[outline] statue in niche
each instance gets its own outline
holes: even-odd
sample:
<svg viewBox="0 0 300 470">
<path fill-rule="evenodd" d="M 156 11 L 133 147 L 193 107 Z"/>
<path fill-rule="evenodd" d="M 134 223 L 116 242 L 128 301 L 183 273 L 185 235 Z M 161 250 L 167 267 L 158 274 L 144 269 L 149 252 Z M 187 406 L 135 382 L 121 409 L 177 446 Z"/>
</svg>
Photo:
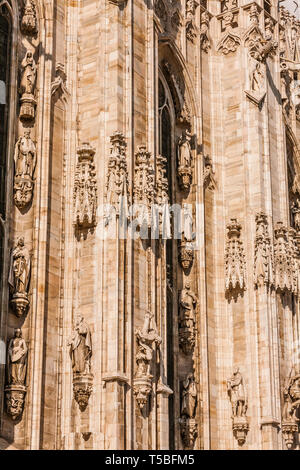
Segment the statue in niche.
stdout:
<svg viewBox="0 0 300 470">
<path fill-rule="evenodd" d="M 180 293 L 180 297 L 179 301 L 180 307 L 180 313 L 179 318 L 180 326 L 185 327 L 191 329 L 195 329 L 196 317 L 195 313 L 198 299 L 194 292 L 191 289 L 190 283 L 187 282 L 184 289 Z"/>
<path fill-rule="evenodd" d="M 15 177 L 19 178 L 23 178 L 27 179 L 32 180 L 34 172 L 36 161 L 36 149 L 35 145 L 30 136 L 31 132 L 27 130 L 24 134 L 24 137 L 20 137 L 16 144 L 15 151 L 14 159 L 15 163 Z"/>
<path fill-rule="evenodd" d="M 189 131 L 186 129 L 182 134 L 178 141 L 178 178 L 180 187 L 184 190 L 188 191 L 192 182 L 192 163 L 191 140 L 192 137 Z"/>
<path fill-rule="evenodd" d="M 36 83 L 37 67 L 33 55 L 32 51 L 27 51 L 24 59 L 22 63 L 23 71 L 20 88 L 20 93 L 23 94 L 34 95 Z"/>
<path fill-rule="evenodd" d="M 243 378 L 238 368 L 236 368 L 231 378 L 227 380 L 227 389 L 231 403 L 232 407 L 232 418 L 239 417 L 246 417 L 247 407 L 247 403 L 246 392 L 245 387 L 243 382 Z"/>
<path fill-rule="evenodd" d="M 185 130 L 182 134 L 178 141 L 178 159 L 179 167 L 190 167 L 191 165 L 192 160 L 191 147 L 191 135 L 189 131 Z"/>
<path fill-rule="evenodd" d="M 91 334 L 90 330 L 89 325 L 85 322 L 83 317 L 79 315 L 76 321 L 75 326 L 72 337 L 67 345 L 70 346 L 70 354 L 72 361 L 73 374 L 90 374 L 91 367 L 90 363 L 92 354 L 92 347 Z"/>
<path fill-rule="evenodd" d="M 36 101 L 34 97 L 35 89 L 36 86 L 37 68 L 33 55 L 32 51 L 27 51 L 24 59 L 22 63 L 23 72 L 21 80 L 20 88 L 21 100 L 20 119 L 27 120 L 31 120 L 35 118 L 35 111 Z"/>
<path fill-rule="evenodd" d="M 197 403 L 197 389 L 195 381 L 192 373 L 187 376 L 186 380 L 184 380 L 182 384 L 183 386 L 182 397 L 181 416 L 185 416 L 189 418 L 194 418 L 196 413 Z"/>
<path fill-rule="evenodd" d="M 27 295 L 28 288 L 30 275 L 30 257 L 29 252 L 25 245 L 24 237 L 20 237 L 17 242 L 16 246 L 13 250 L 11 255 L 11 259 L 9 279 L 9 283 L 12 289 L 14 296 L 19 294 L 23 295 Z"/>
<path fill-rule="evenodd" d="M 8 348 L 8 385 L 23 385 L 25 384 L 27 365 L 27 361 L 28 349 L 25 341 L 22 337 L 22 333 L 21 329 L 16 329 L 15 332 L 14 337 L 10 340 Z"/>
<path fill-rule="evenodd" d="M 136 356 L 137 368 L 136 376 L 139 377 L 150 376 L 150 364 L 154 353 L 153 344 L 154 342 L 158 347 L 162 340 L 158 334 L 157 329 L 153 315 L 151 312 L 146 312 L 143 327 L 144 328 L 136 330 L 137 346 L 138 351 Z"/>
<path fill-rule="evenodd" d="M 296 230 L 296 231 L 300 231 L 300 200 L 297 198 L 295 202 L 293 203 L 292 207 L 292 211 L 294 218 L 294 226 Z"/>
<path fill-rule="evenodd" d="M 265 79 L 264 72 L 262 69 L 262 65 L 260 61 L 256 60 L 255 60 L 251 67 L 250 78 L 250 89 L 255 92 L 260 92 L 265 89 Z"/>
</svg>

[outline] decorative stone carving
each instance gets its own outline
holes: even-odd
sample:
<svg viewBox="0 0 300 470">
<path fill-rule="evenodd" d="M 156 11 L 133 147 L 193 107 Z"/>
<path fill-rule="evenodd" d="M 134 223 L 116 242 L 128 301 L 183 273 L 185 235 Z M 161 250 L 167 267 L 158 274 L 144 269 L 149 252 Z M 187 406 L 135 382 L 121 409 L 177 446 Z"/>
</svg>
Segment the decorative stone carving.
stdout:
<svg viewBox="0 0 300 470">
<path fill-rule="evenodd" d="M 35 113 L 36 101 L 34 96 L 35 92 L 36 85 L 37 67 L 33 55 L 32 51 L 27 51 L 23 60 L 22 65 L 23 70 L 21 82 L 20 87 L 20 91 L 21 97 L 20 102 L 21 106 L 20 111 L 20 119 L 25 120 L 33 120 L 35 117 Z"/>
<path fill-rule="evenodd" d="M 134 202 L 138 208 L 138 213 L 134 213 L 138 220 L 139 226 L 143 226 L 145 224 L 149 227 L 151 226 L 152 208 L 155 198 L 156 187 L 155 186 L 155 176 L 153 166 L 151 163 L 151 154 L 147 151 L 145 146 L 141 145 L 135 155 L 135 167 L 134 190 Z"/>
<path fill-rule="evenodd" d="M 256 105 L 260 106 L 266 94 L 266 68 L 265 63 L 267 58 L 273 55 L 277 47 L 277 42 L 273 40 L 273 24 L 269 18 L 266 18 L 265 22 L 265 39 L 259 27 L 259 12 L 256 4 L 254 2 L 250 9 L 250 19 L 251 25 L 246 32 L 244 39 L 245 46 L 248 48 L 249 54 L 249 90 L 244 91 L 248 98 Z"/>
<path fill-rule="evenodd" d="M 297 251 L 295 239 L 295 234 L 292 228 L 289 232 L 282 222 L 277 222 L 274 232 L 275 235 L 274 250 L 275 278 L 275 286 L 278 291 L 282 293 L 286 290 L 291 292 L 297 295 L 298 274 L 296 258 L 297 254 Z"/>
<path fill-rule="evenodd" d="M 243 381 L 243 378 L 238 368 L 236 368 L 233 373 L 230 379 L 227 380 L 227 390 L 232 407 L 232 422 L 233 432 L 235 437 L 240 445 L 244 445 L 249 428 L 248 420 L 246 416 L 248 405 L 247 397 L 246 388 Z"/>
<path fill-rule="evenodd" d="M 274 274 L 273 257 L 273 253 L 270 236 L 269 237 L 267 216 L 262 212 L 261 212 L 256 215 L 256 232 L 255 245 L 254 268 L 254 284 L 256 288 L 266 286 L 269 288 L 274 285 Z"/>
<path fill-rule="evenodd" d="M 15 420 L 20 417 L 23 411 L 26 392 L 27 388 L 25 384 L 26 378 L 28 349 L 25 341 L 22 337 L 22 333 L 21 329 L 15 329 L 14 337 L 10 341 L 8 347 L 7 376 L 7 385 L 5 388 L 5 392 L 7 413 Z"/>
<path fill-rule="evenodd" d="M 199 5 L 199 3 L 195 0 L 186 0 L 186 21 L 185 25 L 186 29 L 186 35 L 187 39 L 193 42 L 197 36 L 197 28 L 195 22 L 195 18 L 196 10 Z"/>
<path fill-rule="evenodd" d="M 191 115 L 189 107 L 185 98 L 185 87 L 182 79 L 180 74 L 173 68 L 169 62 L 163 60 L 163 67 L 166 79 L 171 90 L 172 96 L 174 103 L 176 116 L 176 120 L 178 124 L 190 129 L 191 125 Z"/>
<path fill-rule="evenodd" d="M 234 292 L 237 294 L 242 292 L 246 289 L 245 280 L 245 257 L 243 244 L 240 238 L 241 234 L 241 227 L 236 218 L 232 218 L 227 226 L 227 239 L 225 257 L 225 268 L 226 272 L 225 281 L 225 286 L 227 293 Z"/>
<path fill-rule="evenodd" d="M 210 17 L 208 12 L 207 11 L 203 11 L 201 15 L 200 24 L 200 46 L 203 51 L 207 53 L 208 51 L 211 47 L 211 41 L 209 33 L 209 29 Z"/>
<path fill-rule="evenodd" d="M 192 182 L 192 162 L 191 139 L 191 133 L 186 129 L 178 140 L 178 178 L 180 187 L 187 192 L 189 190 Z"/>
<path fill-rule="evenodd" d="M 36 7 L 35 0 L 25 0 L 25 3 L 24 10 L 21 22 L 21 28 L 23 33 L 29 35 L 35 35 L 37 32 L 37 24 Z"/>
<path fill-rule="evenodd" d="M 179 293 L 179 344 L 184 354 L 188 355 L 193 353 L 195 345 L 196 339 L 196 312 L 197 304 L 198 300 L 196 295 L 191 289 L 190 283 L 187 282 L 184 289 Z"/>
<path fill-rule="evenodd" d="M 52 97 L 64 97 L 64 99 L 70 94 L 66 86 L 66 79 L 67 79 L 65 71 L 65 66 L 61 63 L 57 63 L 56 68 L 56 75 L 54 80 L 51 85 L 51 93 Z"/>
<path fill-rule="evenodd" d="M 215 172 L 213 171 L 213 167 L 211 158 L 209 156 L 205 156 L 204 159 L 204 170 L 203 183 L 204 189 L 213 190 L 215 190 L 217 186 L 215 178 Z"/>
<path fill-rule="evenodd" d="M 118 216 L 122 215 L 126 217 L 128 215 L 123 213 L 126 212 L 128 202 L 129 193 L 128 184 L 128 175 L 126 155 L 126 145 L 125 138 L 122 133 L 116 132 L 110 137 L 111 145 L 111 151 L 108 164 L 106 191 L 106 203 L 115 208 L 117 217 Z M 107 222 L 108 224 L 108 217 Z"/>
<path fill-rule="evenodd" d="M 30 136 L 30 131 L 25 131 L 24 136 L 19 138 L 16 144 L 14 158 L 15 167 L 14 184 L 14 201 L 16 206 L 21 210 L 25 208 L 32 200 L 34 187 L 34 175 L 36 164 L 36 147 Z"/>
<path fill-rule="evenodd" d="M 181 409 L 181 416 L 179 421 L 180 425 L 180 431 L 183 444 L 185 449 L 193 449 L 195 441 L 197 437 L 198 433 L 198 427 L 195 419 L 197 407 L 198 398 L 197 397 L 197 389 L 193 374 L 188 374 L 186 380 L 182 382 Z"/>
<path fill-rule="evenodd" d="M 146 312 L 143 328 L 135 331 L 136 340 L 137 344 L 136 359 L 137 368 L 134 380 L 134 392 L 138 405 L 141 410 L 145 407 L 152 389 L 152 381 L 153 377 L 150 372 L 151 364 L 155 348 L 160 346 L 162 340 L 158 333 L 154 318 L 152 312 Z"/>
<path fill-rule="evenodd" d="M 293 216 L 293 221 L 295 229 L 298 232 L 300 232 L 300 200 L 298 196 L 293 203 L 291 209 Z"/>
<path fill-rule="evenodd" d="M 237 49 L 241 42 L 240 37 L 233 33 L 234 16 L 233 12 L 228 10 L 223 16 L 223 22 L 225 31 L 217 47 L 217 50 L 225 55 L 236 52 Z"/>
<path fill-rule="evenodd" d="M 189 271 L 191 268 L 193 263 L 194 257 L 194 250 L 193 241 L 189 240 L 183 235 L 181 240 L 178 241 L 178 259 L 181 266 L 184 271 Z"/>
<path fill-rule="evenodd" d="M 28 293 L 31 265 L 29 252 L 25 245 L 24 237 L 20 237 L 15 248 L 12 250 L 11 257 L 9 279 L 9 283 L 12 295 L 10 303 L 17 317 L 20 317 L 25 314 L 28 307 L 29 306 Z"/>
<path fill-rule="evenodd" d="M 74 226 L 78 229 L 87 229 L 96 227 L 97 197 L 97 186 L 96 173 L 94 161 L 95 149 L 90 146 L 89 143 L 83 143 L 82 146 L 77 149 L 78 159 L 75 175 L 74 189 L 74 193 L 73 197 L 74 201 Z"/>
<path fill-rule="evenodd" d="M 73 387 L 74 397 L 78 404 L 81 411 L 85 410 L 88 404 L 89 398 L 92 392 L 93 376 L 91 372 L 92 343 L 91 332 L 89 326 L 81 315 L 79 315 L 76 320 L 74 331 L 68 343 L 70 350 L 70 356 L 72 361 L 73 379 Z"/>
<path fill-rule="evenodd" d="M 282 421 L 282 433 L 286 443 L 287 449 L 292 449 L 294 445 L 294 440 L 295 436 L 299 431 L 299 420 L 298 416 L 300 405 L 300 374 L 295 372 L 295 368 L 292 368 L 290 375 L 287 381 L 283 392 L 284 402 Z"/>
</svg>

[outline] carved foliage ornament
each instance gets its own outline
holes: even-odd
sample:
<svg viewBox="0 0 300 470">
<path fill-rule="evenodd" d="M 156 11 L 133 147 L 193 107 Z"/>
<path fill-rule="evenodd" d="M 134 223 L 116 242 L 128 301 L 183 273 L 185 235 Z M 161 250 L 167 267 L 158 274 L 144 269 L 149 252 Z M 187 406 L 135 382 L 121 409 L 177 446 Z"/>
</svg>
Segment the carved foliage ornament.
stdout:
<svg viewBox="0 0 300 470">
<path fill-rule="evenodd" d="M 111 149 L 108 163 L 107 178 L 105 196 L 107 204 L 115 209 L 117 216 L 127 217 L 128 215 L 127 210 L 128 206 L 129 188 L 127 163 L 126 154 L 126 144 L 124 135 L 120 132 L 116 132 L 110 137 L 111 145 Z M 107 216 L 107 224 L 109 220 L 109 216 Z"/>
<path fill-rule="evenodd" d="M 241 234 L 241 226 L 238 222 L 236 218 L 232 218 L 227 226 L 227 239 L 225 255 L 225 271 L 226 269 L 225 283 L 226 291 L 236 290 L 241 292 L 246 289 L 245 280 L 245 257 L 243 243 L 240 238 Z"/>
<path fill-rule="evenodd" d="M 203 11 L 201 15 L 200 24 L 200 46 L 203 51 L 207 53 L 211 46 L 211 42 L 209 34 L 209 29 L 210 17 L 207 11 Z"/>
<path fill-rule="evenodd" d="M 195 0 L 186 0 L 186 21 L 185 25 L 186 29 L 186 35 L 187 39 L 193 42 L 197 36 L 198 31 L 195 22 L 195 18 L 196 10 L 199 5 L 199 3 Z"/>
<path fill-rule="evenodd" d="M 256 232 L 255 245 L 254 268 L 254 284 L 256 288 L 264 286 L 271 287 L 274 285 L 274 277 L 273 254 L 272 246 L 271 241 L 268 230 L 268 224 L 267 217 L 263 212 L 256 214 Z"/>
<path fill-rule="evenodd" d="M 236 52 L 237 49 L 241 42 L 240 38 L 233 32 L 234 16 L 233 12 L 228 10 L 223 16 L 223 20 L 225 29 L 225 31 L 218 45 L 217 46 L 217 50 L 225 55 Z"/>
<path fill-rule="evenodd" d="M 19 329 L 15 329 L 14 337 L 10 341 L 8 347 L 7 374 L 7 384 L 5 388 L 6 408 L 9 415 L 15 420 L 20 417 L 23 411 L 26 392 L 27 388 L 25 384 L 26 380 L 27 367 L 28 353 L 28 349 L 25 341 L 22 337 L 22 331 Z"/>
<path fill-rule="evenodd" d="M 76 228 L 81 229 L 86 228 L 84 229 L 95 227 L 96 225 L 97 197 L 97 188 L 96 173 L 94 161 L 95 150 L 88 143 L 84 143 L 77 149 L 78 159 L 76 167 L 73 198 L 74 200 L 74 224 Z"/>
<path fill-rule="evenodd" d="M 35 0 L 25 0 L 23 14 L 21 21 L 21 28 L 23 33 L 29 35 L 33 35 L 37 33 L 37 26 L 36 5 Z"/>
<path fill-rule="evenodd" d="M 298 252 L 295 237 L 295 230 L 293 229 L 288 230 L 283 224 L 282 222 L 278 222 L 275 228 L 274 233 L 275 237 L 274 248 L 275 279 L 275 287 L 280 292 L 289 291 L 297 295 L 298 293 L 298 265 L 297 256 Z"/>
<path fill-rule="evenodd" d="M 151 161 L 151 154 L 146 150 L 146 146 L 141 145 L 135 155 L 135 166 L 134 189 L 134 202 L 137 206 L 138 213 L 134 213 L 139 222 L 139 226 L 143 226 L 145 224 L 149 227 L 151 226 L 152 208 L 155 197 L 155 177 L 153 165 Z"/>
<path fill-rule="evenodd" d="M 155 347 L 159 347 L 162 340 L 158 333 L 155 321 L 151 312 L 146 312 L 144 323 L 142 329 L 137 329 L 135 332 L 137 348 L 136 351 L 136 361 L 137 367 L 134 380 L 134 393 L 138 405 L 141 410 L 145 407 L 152 389 L 152 381 L 153 377 L 150 372 L 151 364 L 155 350 Z"/>
</svg>

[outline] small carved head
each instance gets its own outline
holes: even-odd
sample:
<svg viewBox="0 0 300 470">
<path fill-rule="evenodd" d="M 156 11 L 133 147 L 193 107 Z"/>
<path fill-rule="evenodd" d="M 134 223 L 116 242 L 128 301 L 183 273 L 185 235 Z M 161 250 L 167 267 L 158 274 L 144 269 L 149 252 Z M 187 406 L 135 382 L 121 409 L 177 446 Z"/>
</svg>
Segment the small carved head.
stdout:
<svg viewBox="0 0 300 470">
<path fill-rule="evenodd" d="M 15 338 L 20 338 L 22 337 L 22 333 L 21 329 L 17 328 L 14 332 Z"/>
</svg>

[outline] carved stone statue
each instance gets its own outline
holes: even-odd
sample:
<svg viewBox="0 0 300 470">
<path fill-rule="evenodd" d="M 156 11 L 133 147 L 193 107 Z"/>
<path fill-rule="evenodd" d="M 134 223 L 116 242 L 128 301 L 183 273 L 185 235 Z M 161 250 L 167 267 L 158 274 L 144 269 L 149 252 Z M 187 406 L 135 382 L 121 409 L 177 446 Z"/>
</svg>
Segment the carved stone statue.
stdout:
<svg viewBox="0 0 300 470">
<path fill-rule="evenodd" d="M 294 218 L 294 226 L 297 232 L 299 232 L 300 230 L 300 199 L 299 201 L 298 197 L 292 206 L 292 211 Z"/>
<path fill-rule="evenodd" d="M 24 237 L 20 237 L 15 248 L 13 249 L 11 257 L 11 268 L 10 273 L 9 282 L 15 294 L 21 293 L 22 294 L 26 293 L 28 288 L 30 269 L 30 257 L 28 249 L 25 246 Z"/>
<path fill-rule="evenodd" d="M 196 320 L 195 314 L 195 310 L 197 305 L 197 298 L 195 294 L 191 289 L 189 281 L 187 282 L 184 289 L 180 292 L 180 313 L 179 317 L 180 323 L 185 325 L 185 326 L 190 328 L 194 328 Z"/>
<path fill-rule="evenodd" d="M 14 309 L 17 316 L 21 316 L 25 313 L 26 309 L 29 304 L 28 297 L 28 291 L 30 276 L 30 271 L 31 265 L 29 252 L 25 245 L 24 237 L 19 237 L 16 247 L 12 250 L 10 267 L 9 280 L 9 284 L 11 288 L 12 294 L 12 298 L 11 303 Z"/>
<path fill-rule="evenodd" d="M 251 91 L 258 92 L 266 91 L 265 90 L 265 76 L 263 68 L 263 66 L 260 61 L 254 60 L 253 60 L 250 67 L 250 87 Z"/>
<path fill-rule="evenodd" d="M 241 417 L 246 416 L 247 406 L 247 401 L 245 389 L 243 382 L 243 378 L 238 368 L 236 368 L 231 378 L 227 380 L 227 388 L 230 399 L 232 406 L 232 417 Z"/>
<path fill-rule="evenodd" d="M 192 178 L 192 163 L 191 140 L 191 135 L 189 131 L 185 130 L 182 134 L 178 141 L 178 174 L 179 184 L 182 189 L 187 190 L 189 189 L 191 184 Z"/>
<path fill-rule="evenodd" d="M 193 352 L 195 346 L 196 330 L 196 308 L 198 300 L 196 295 L 191 289 L 190 284 L 191 283 L 187 282 L 184 289 L 180 292 L 179 299 L 179 344 L 184 354 L 189 354 Z"/>
<path fill-rule="evenodd" d="M 282 433 L 286 443 L 287 448 L 289 449 L 293 448 L 296 434 L 299 432 L 299 417 L 300 401 L 300 374 L 296 372 L 295 368 L 293 367 L 287 380 L 283 391 L 284 403 L 282 417 Z"/>
<path fill-rule="evenodd" d="M 8 346 L 7 371 L 7 384 L 5 388 L 6 408 L 9 415 L 15 420 L 22 414 L 23 410 L 26 392 L 26 384 L 25 386 L 27 367 L 28 349 L 25 341 L 22 337 L 22 333 L 20 329 L 15 329 L 14 338 L 11 339 Z"/>
<path fill-rule="evenodd" d="M 89 326 L 81 315 L 79 315 L 76 320 L 75 327 L 71 338 L 68 343 L 70 350 L 70 356 L 72 361 L 73 377 L 73 389 L 74 397 L 81 411 L 85 410 L 88 404 L 89 398 L 93 389 L 93 376 L 91 372 L 92 341 L 91 336 L 91 332 Z"/>
<path fill-rule="evenodd" d="M 30 136 L 30 131 L 26 131 L 23 137 L 20 137 L 17 142 L 15 148 L 14 160 L 15 164 L 14 189 L 14 199 L 16 206 L 20 209 L 22 209 L 30 203 L 32 199 L 34 186 L 33 181 L 36 163 L 36 147 Z"/>
<path fill-rule="evenodd" d="M 227 391 L 231 402 L 232 410 L 233 432 L 235 436 L 238 441 L 239 445 L 243 445 L 246 439 L 246 436 L 249 429 L 249 425 L 247 419 L 246 414 L 248 406 L 246 391 L 246 389 L 244 385 L 243 378 L 238 368 L 236 368 L 233 373 L 230 379 L 227 380 Z"/>
<path fill-rule="evenodd" d="M 136 330 L 137 345 L 138 349 L 136 357 L 136 361 L 138 366 L 136 376 L 150 376 L 150 364 L 154 353 L 153 344 L 159 345 L 162 340 L 158 334 L 156 325 L 153 316 L 152 312 L 146 312 L 145 317 L 143 328 Z"/>
<path fill-rule="evenodd" d="M 189 374 L 186 379 L 182 384 L 183 385 L 182 398 L 181 412 L 181 416 L 186 416 L 190 418 L 195 418 L 196 411 L 197 405 L 197 391 L 196 384 L 194 379 L 193 374 Z"/>
<path fill-rule="evenodd" d="M 90 374 L 90 363 L 92 352 L 92 344 L 90 328 L 82 316 L 78 316 L 73 333 L 72 337 L 68 344 L 70 347 L 70 354 L 72 361 L 73 374 Z"/>
<path fill-rule="evenodd" d="M 191 372 L 182 383 L 181 408 L 181 416 L 179 421 L 182 441 L 185 449 L 193 449 L 195 441 L 197 437 L 198 433 L 198 427 L 195 418 L 197 406 L 198 399 L 197 398 L 197 389 L 193 374 Z"/>
<path fill-rule="evenodd" d="M 134 392 L 139 408 L 142 410 L 147 403 L 152 387 L 152 379 L 153 377 L 150 373 L 150 367 L 154 352 L 154 345 L 159 346 L 162 340 L 158 333 L 154 318 L 152 313 L 148 311 L 145 315 L 144 323 L 142 329 L 137 329 L 135 333 L 137 342 L 137 349 L 136 358 L 137 368 L 134 381 Z"/>
<path fill-rule="evenodd" d="M 35 115 L 35 111 L 36 101 L 34 97 L 35 92 L 37 72 L 37 67 L 33 55 L 32 51 L 27 51 L 22 63 L 23 72 L 22 75 L 20 87 L 21 101 L 20 118 L 24 120 L 30 120 L 34 119 Z"/>
<path fill-rule="evenodd" d="M 27 359 L 28 349 L 25 341 L 22 337 L 22 333 L 21 329 L 16 329 L 15 332 L 14 337 L 10 340 L 8 348 L 8 385 L 23 385 L 25 384 L 27 364 Z"/>
</svg>

